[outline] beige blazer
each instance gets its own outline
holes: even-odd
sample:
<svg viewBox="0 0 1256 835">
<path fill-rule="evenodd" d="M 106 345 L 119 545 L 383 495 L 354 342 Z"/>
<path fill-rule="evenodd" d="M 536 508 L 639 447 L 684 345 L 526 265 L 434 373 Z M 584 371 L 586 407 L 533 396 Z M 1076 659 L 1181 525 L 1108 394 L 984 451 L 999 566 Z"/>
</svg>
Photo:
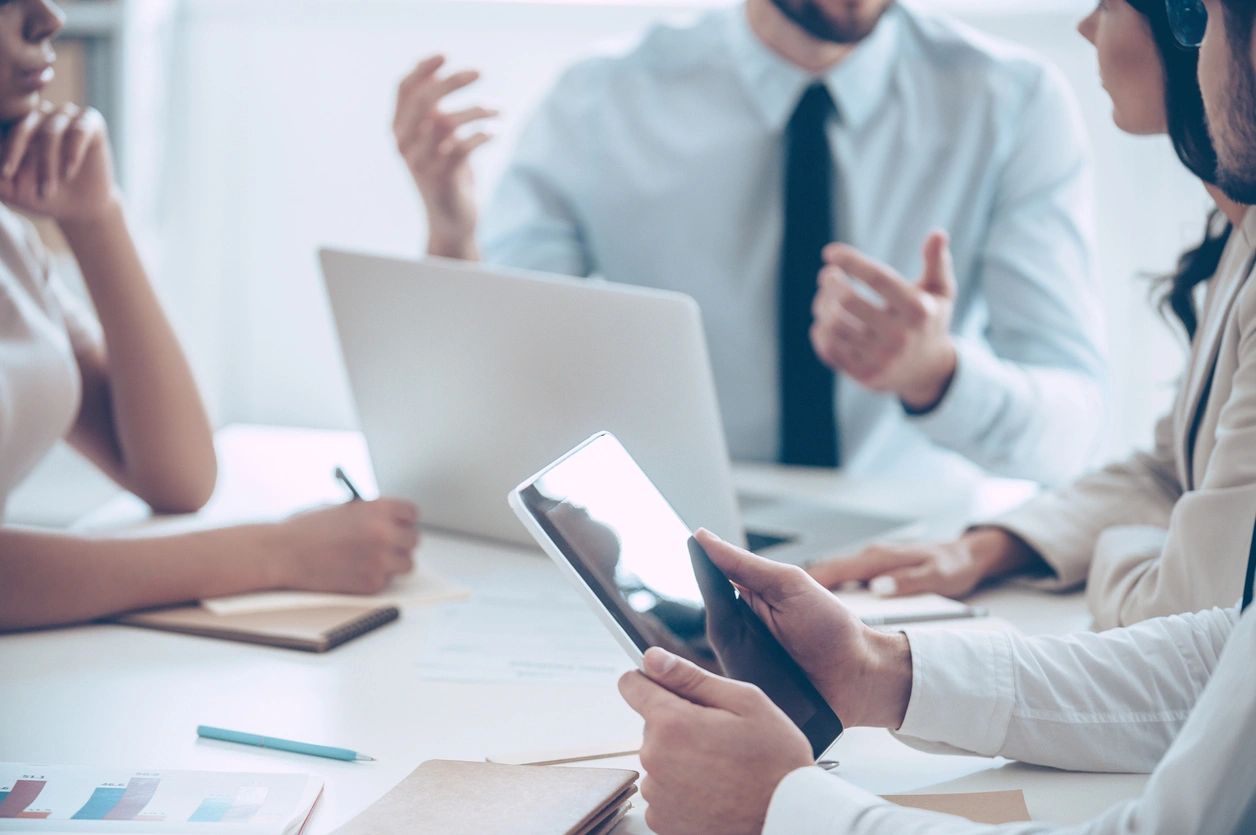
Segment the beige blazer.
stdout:
<svg viewBox="0 0 1256 835">
<path fill-rule="evenodd" d="M 1256 519 L 1256 279 L 1252 278 L 1256 247 L 1256 211 L 1253 207 L 1233 235 L 1206 296 L 1202 318 L 1174 406 L 1157 426 L 1154 449 L 1088 475 L 1066 488 L 1046 493 L 1019 509 L 989 523 L 1012 531 L 1034 547 L 1055 573 L 1042 585 L 1064 589 L 1087 583 L 1088 602 L 1099 630 L 1159 616 L 1234 605 L 1242 595 L 1246 564 Z"/>
</svg>

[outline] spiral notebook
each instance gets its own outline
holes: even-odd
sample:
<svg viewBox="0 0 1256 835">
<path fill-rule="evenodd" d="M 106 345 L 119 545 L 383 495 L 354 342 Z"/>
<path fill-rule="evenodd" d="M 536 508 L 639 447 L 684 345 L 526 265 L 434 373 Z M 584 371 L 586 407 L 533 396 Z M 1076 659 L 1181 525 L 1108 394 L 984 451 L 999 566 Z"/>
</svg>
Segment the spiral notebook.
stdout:
<svg viewBox="0 0 1256 835">
<path fill-rule="evenodd" d="M 353 605 L 337 605 L 219 614 L 198 604 L 193 604 L 131 613 L 114 619 L 116 623 L 193 635 L 267 645 L 312 652 L 324 652 L 397 619 L 400 611 L 396 606 L 363 604 Z"/>
</svg>

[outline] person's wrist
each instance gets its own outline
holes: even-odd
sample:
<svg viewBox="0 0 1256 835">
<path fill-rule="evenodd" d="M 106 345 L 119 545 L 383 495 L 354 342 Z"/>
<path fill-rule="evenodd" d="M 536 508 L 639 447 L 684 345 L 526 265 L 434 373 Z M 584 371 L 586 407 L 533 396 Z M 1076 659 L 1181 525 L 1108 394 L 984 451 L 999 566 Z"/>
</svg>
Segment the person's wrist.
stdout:
<svg viewBox="0 0 1256 835">
<path fill-rule="evenodd" d="M 287 520 L 260 524 L 255 527 L 254 539 L 258 547 L 258 563 L 262 566 L 264 581 L 269 588 L 284 589 L 297 587 L 299 576 L 299 561 L 297 549 L 292 546 L 291 524 Z"/>
<path fill-rule="evenodd" d="M 447 205 L 430 201 L 424 196 L 424 205 L 428 220 L 428 234 L 427 253 L 432 256 L 473 260 L 476 253 L 474 220 L 469 221 L 456 215 L 451 215 Z"/>
<path fill-rule="evenodd" d="M 103 227 L 118 223 L 125 223 L 125 215 L 121 193 L 114 187 L 108 197 L 97 205 L 87 207 L 81 210 L 72 211 L 55 220 L 71 246 L 76 239 Z"/>
<path fill-rule="evenodd" d="M 429 234 L 427 253 L 433 256 L 465 260 L 476 260 L 476 249 L 473 234 L 454 232 L 439 232 L 433 229 Z"/>
<path fill-rule="evenodd" d="M 1028 566 L 1032 562 L 1033 554 L 1031 550 L 1025 543 L 1002 528 L 992 527 L 977 527 L 966 532 L 962 538 L 982 579 L 987 579 L 1013 573 Z"/>
<path fill-rule="evenodd" d="M 931 354 L 932 361 L 924 364 L 922 372 L 896 392 L 906 408 L 913 413 L 922 414 L 933 410 L 941 403 L 952 383 L 958 367 L 958 352 L 952 340 L 948 339 Z"/>
<path fill-rule="evenodd" d="M 907 636 L 901 632 L 888 633 L 872 630 L 869 637 L 870 659 L 867 675 L 872 686 L 867 693 L 865 711 L 857 725 L 897 729 L 903 724 L 910 699 L 912 683 L 912 665 L 910 645 Z"/>
<path fill-rule="evenodd" d="M 842 653 L 853 662 L 837 672 L 830 686 L 834 691 L 823 693 L 845 727 L 899 727 L 905 714 L 911 690 L 911 654 L 906 638 L 902 633 L 887 633 L 864 626 L 858 642 L 850 645 L 848 652 Z"/>
</svg>

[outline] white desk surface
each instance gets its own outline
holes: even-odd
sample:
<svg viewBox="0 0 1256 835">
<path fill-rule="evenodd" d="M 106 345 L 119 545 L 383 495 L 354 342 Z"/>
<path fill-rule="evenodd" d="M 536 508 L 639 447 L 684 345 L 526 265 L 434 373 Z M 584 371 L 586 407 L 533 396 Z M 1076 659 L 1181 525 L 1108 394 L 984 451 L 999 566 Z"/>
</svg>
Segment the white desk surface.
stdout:
<svg viewBox="0 0 1256 835">
<path fill-rule="evenodd" d="M 305 832 L 328 833 L 371 804 L 421 762 L 433 758 L 471 759 L 553 749 L 626 750 L 639 740 L 640 722 L 618 697 L 613 674 L 601 680 L 493 683 L 435 681 L 423 676 L 416 657 L 426 642 L 442 639 L 441 609 L 453 605 L 407 607 L 399 621 L 321 655 L 101 624 L 0 637 L 0 760 L 175 769 L 300 771 L 320 775 L 327 783 Z M 997 760 L 924 754 L 905 746 L 883 730 L 857 729 L 847 732 L 831 751 L 846 779 L 877 793 L 1023 788 L 1034 819 L 1078 822 L 1139 791 L 1145 778 L 1137 775 L 1072 774 Z M 273 516 L 310 502 L 343 500 L 329 473 L 339 463 L 360 483 L 372 485 L 364 444 L 356 433 L 232 426 L 218 433 L 222 472 L 219 489 L 203 516 L 220 521 Z M 884 511 L 931 513 L 940 530 L 957 526 L 966 514 L 989 514 L 1026 497 L 1026 486 L 989 479 L 937 488 L 936 482 L 850 485 L 830 476 L 755 468 L 739 470 L 739 485 L 787 490 Z M 541 553 L 429 532 L 420 550 L 421 563 L 480 592 L 503 588 L 534 589 L 574 602 L 575 594 Z M 1028 634 L 1084 628 L 1087 620 L 1079 595 L 1049 596 L 1009 586 L 982 592 L 977 601 Z M 350 747 L 377 757 L 377 762 L 347 763 L 200 740 L 194 730 L 201 723 Z M 84 524 L 115 527 L 137 524 L 144 509 L 127 497 L 109 504 Z M 622 833 L 646 833 L 640 798 Z M 604 634 L 606 657 L 631 666 L 610 637 Z M 589 764 L 639 768 L 633 757 Z M 573 609 L 573 629 L 597 623 Z"/>
</svg>

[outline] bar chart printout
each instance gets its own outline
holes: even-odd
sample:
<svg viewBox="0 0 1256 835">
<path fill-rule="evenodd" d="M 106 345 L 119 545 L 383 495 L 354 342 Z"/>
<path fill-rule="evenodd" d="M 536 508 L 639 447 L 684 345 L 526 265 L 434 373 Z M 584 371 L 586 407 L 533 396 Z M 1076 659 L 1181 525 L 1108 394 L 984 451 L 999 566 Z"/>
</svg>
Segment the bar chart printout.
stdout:
<svg viewBox="0 0 1256 835">
<path fill-rule="evenodd" d="M 202 833 L 229 832 L 285 835 L 299 831 L 321 791 L 322 781 L 304 774 L 170 771 L 162 772 L 131 771 L 77 766 L 41 766 L 18 763 L 0 763 L 0 831 Z"/>
</svg>

